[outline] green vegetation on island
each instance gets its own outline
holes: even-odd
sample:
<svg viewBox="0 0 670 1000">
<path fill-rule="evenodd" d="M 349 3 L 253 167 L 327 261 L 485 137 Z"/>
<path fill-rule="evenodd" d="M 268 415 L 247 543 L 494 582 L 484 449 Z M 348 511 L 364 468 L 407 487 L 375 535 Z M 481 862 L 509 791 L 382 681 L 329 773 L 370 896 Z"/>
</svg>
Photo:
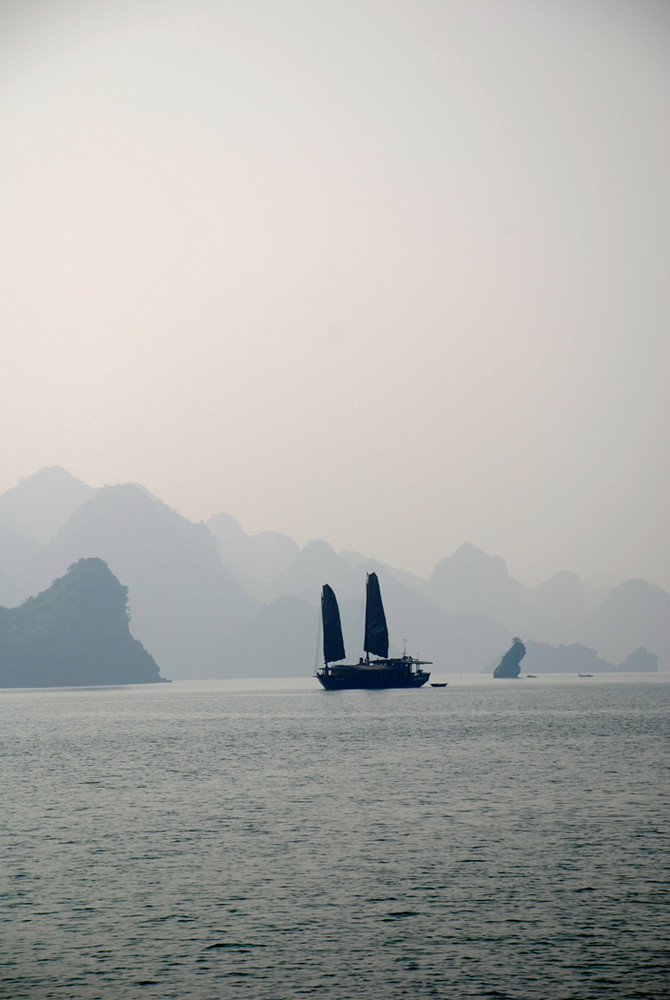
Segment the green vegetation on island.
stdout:
<svg viewBox="0 0 670 1000">
<path fill-rule="evenodd" d="M 127 604 L 127 588 L 120 583 L 103 560 L 96 558 L 84 558 L 71 565 L 66 575 L 54 581 L 49 588 L 15 608 L 0 608 L 0 687 L 38 687 L 129 684 L 159 682 L 164 680 L 154 659 L 130 632 Z"/>
</svg>

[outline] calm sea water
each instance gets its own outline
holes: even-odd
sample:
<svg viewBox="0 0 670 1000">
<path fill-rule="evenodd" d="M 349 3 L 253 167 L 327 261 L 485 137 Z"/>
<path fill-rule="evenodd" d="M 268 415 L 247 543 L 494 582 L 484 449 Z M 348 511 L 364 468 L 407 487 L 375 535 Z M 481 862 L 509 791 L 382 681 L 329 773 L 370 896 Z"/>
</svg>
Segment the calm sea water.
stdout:
<svg viewBox="0 0 670 1000">
<path fill-rule="evenodd" d="M 13 1000 L 59 998 L 181 998 L 402 998 L 659 998 L 668 996 L 668 859 L 667 762 L 670 683 L 540 678 L 536 681 L 453 680 L 445 690 L 325 693 L 313 681 L 205 682 L 131 688 L 1 691 L 0 994 Z"/>
</svg>

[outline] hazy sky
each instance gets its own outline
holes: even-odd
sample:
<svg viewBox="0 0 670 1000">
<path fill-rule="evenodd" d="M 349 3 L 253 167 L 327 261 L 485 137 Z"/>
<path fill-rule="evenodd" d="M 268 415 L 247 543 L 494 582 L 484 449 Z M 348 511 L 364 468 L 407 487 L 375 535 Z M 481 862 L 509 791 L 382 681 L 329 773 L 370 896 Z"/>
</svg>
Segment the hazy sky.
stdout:
<svg viewBox="0 0 670 1000">
<path fill-rule="evenodd" d="M 0 0 L 0 77 L 2 81 L 2 319 L 0 493 L 45 465 L 59 464 L 91 485 L 137 480 L 192 520 L 227 510 L 250 532 L 277 529 L 303 543 L 316 536 L 423 574 L 465 540 L 505 558 L 513 575 L 533 583 L 560 569 L 647 577 L 670 588 L 670 194 L 670 3 L 608 0 L 210 0 Z"/>
</svg>

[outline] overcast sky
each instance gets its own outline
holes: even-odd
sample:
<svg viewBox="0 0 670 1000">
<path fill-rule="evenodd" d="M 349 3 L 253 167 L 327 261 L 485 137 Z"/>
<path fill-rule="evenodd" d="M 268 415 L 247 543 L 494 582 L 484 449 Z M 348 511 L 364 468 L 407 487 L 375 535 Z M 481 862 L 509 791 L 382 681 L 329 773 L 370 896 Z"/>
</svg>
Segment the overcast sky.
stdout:
<svg viewBox="0 0 670 1000">
<path fill-rule="evenodd" d="M 2 317 L 0 493 L 45 465 L 61 465 L 91 485 L 136 480 L 194 521 L 226 510 L 250 533 L 273 528 L 303 543 L 315 537 L 424 574 L 465 540 L 506 558 L 512 574 L 532 584 L 565 567 L 585 575 L 642 576 L 670 587 L 670 392 L 669 3 L 605 0 L 217 0 L 0 0 L 0 77 L 2 81 Z"/>
</svg>

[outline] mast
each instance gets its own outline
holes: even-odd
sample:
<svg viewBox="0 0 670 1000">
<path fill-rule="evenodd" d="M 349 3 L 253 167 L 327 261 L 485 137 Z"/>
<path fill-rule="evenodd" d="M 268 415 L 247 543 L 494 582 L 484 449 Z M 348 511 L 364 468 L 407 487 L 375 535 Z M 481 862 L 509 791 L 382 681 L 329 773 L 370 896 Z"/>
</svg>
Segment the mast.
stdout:
<svg viewBox="0 0 670 1000">
<path fill-rule="evenodd" d="M 326 665 L 330 662 L 338 661 L 345 658 L 345 654 L 339 609 L 336 597 L 331 587 L 327 584 L 322 587 L 321 605 L 323 628 L 323 639 L 324 661 Z"/>
<path fill-rule="evenodd" d="M 372 653 L 386 659 L 388 655 L 388 630 L 377 576 L 374 572 L 367 575 L 365 630 L 364 649 L 368 656 Z"/>
</svg>

